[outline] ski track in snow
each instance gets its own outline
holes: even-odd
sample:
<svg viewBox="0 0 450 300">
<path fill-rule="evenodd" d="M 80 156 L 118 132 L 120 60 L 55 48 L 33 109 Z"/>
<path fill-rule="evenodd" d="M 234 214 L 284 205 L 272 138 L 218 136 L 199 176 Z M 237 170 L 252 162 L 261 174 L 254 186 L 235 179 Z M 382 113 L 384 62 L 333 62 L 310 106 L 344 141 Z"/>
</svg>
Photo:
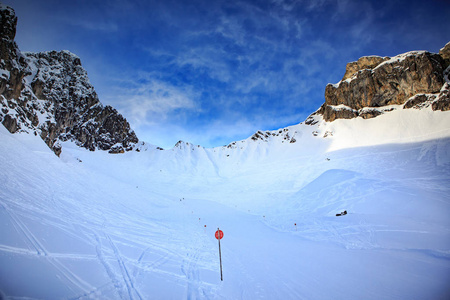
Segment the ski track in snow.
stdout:
<svg viewBox="0 0 450 300">
<path fill-rule="evenodd" d="M 53 254 L 48 252 L 39 240 L 25 224 L 16 216 L 14 212 L 7 208 L 7 206 L 4 202 L 0 204 L 9 216 L 12 222 L 14 227 L 20 232 L 21 232 L 32 249 L 28 249 L 32 251 L 28 251 L 24 249 L 8 247 L 3 245 L 0 245 L 1 248 L 6 248 L 9 252 L 13 252 L 17 254 L 26 254 L 31 255 L 35 252 L 37 256 L 43 256 L 47 262 L 51 264 L 54 268 L 62 274 L 68 282 L 76 288 L 80 290 L 85 291 L 92 289 L 91 285 L 83 280 L 75 274 L 68 269 L 65 265 L 60 262 L 58 258 L 67 258 L 72 255 Z M 81 259 L 79 258 L 85 259 L 85 257 L 75 256 L 76 258 Z"/>
<path fill-rule="evenodd" d="M 111 239 L 109 235 L 106 235 L 106 239 L 108 240 L 116 258 L 120 268 L 122 274 L 123 282 L 125 282 L 129 298 L 132 299 L 143 299 L 134 285 L 133 279 L 130 277 L 129 272 L 123 259 L 119 251 L 112 240 Z M 134 296 L 136 294 L 137 298 Z"/>
</svg>

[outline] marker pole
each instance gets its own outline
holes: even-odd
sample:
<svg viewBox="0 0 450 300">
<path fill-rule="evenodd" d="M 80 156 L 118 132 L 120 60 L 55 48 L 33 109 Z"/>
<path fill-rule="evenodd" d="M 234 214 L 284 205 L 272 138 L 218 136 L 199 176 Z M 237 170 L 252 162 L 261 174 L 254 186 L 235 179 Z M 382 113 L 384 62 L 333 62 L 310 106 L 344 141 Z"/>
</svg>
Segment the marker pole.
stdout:
<svg viewBox="0 0 450 300">
<path fill-rule="evenodd" d="M 222 265 L 221 254 L 220 238 L 218 238 L 219 251 L 220 267 L 221 281 L 223 281 Z M 220 232 L 219 229 L 218 227 L 218 232 Z"/>
</svg>

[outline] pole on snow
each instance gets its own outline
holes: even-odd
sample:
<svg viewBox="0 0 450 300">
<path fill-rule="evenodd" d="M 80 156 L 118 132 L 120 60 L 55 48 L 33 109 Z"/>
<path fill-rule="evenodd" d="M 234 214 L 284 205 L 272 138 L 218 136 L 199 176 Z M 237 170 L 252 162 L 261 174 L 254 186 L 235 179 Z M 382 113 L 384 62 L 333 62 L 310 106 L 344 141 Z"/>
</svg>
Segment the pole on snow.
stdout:
<svg viewBox="0 0 450 300">
<path fill-rule="evenodd" d="M 215 234 L 216 239 L 218 239 L 219 251 L 220 268 L 221 280 L 222 282 L 223 280 L 222 268 L 221 251 L 220 241 L 223 237 L 223 231 L 222 231 L 218 228 Z"/>
</svg>

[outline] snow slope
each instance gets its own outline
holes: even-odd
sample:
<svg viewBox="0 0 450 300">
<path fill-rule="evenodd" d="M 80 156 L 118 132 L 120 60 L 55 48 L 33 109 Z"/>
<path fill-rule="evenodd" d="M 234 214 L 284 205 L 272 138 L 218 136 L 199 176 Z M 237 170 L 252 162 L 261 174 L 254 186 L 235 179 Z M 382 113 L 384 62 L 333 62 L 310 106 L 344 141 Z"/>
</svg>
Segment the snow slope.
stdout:
<svg viewBox="0 0 450 300">
<path fill-rule="evenodd" d="M 262 134 L 261 138 L 237 142 L 227 147 L 208 149 L 185 143 L 164 151 L 146 145 L 140 151 L 114 155 L 99 151 L 90 152 L 67 143 L 60 159 L 36 136 L 25 134 L 11 134 L 0 125 L 0 298 L 15 299 L 449 299 L 450 293 L 450 112 L 434 112 L 428 108 L 421 110 L 396 110 L 370 120 L 352 119 L 325 123 L 318 116 L 316 125 L 299 124 L 283 130 Z M 220 281 L 218 247 L 214 234 L 218 227 L 225 232 L 221 243 L 224 281 Z M 346 209 L 349 215 L 339 217 L 334 215 Z"/>
</svg>

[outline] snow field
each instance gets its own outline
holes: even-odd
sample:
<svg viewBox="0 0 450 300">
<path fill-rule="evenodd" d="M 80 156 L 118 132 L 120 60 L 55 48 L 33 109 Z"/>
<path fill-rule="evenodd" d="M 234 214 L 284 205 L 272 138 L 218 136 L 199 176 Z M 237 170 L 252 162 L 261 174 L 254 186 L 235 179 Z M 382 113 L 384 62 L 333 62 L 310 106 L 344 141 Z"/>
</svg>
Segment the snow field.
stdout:
<svg viewBox="0 0 450 300">
<path fill-rule="evenodd" d="M 421 120 L 415 112 L 403 111 L 405 120 L 415 118 L 419 126 L 428 126 L 430 139 L 421 132 L 392 130 L 388 141 L 398 138 L 399 143 L 384 143 L 373 125 L 353 120 L 348 123 L 319 123 L 312 127 L 297 125 L 290 128 L 298 142 L 291 144 L 276 142 L 277 136 L 268 141 L 245 141 L 238 149 L 190 147 L 160 151 L 150 147 L 145 151 L 114 155 L 98 151 L 90 152 L 65 143 L 61 158 L 56 157 L 38 137 L 26 134 L 10 134 L 0 126 L 0 296 L 9 299 L 329 299 L 446 299 L 450 296 L 450 146 L 448 114 L 430 123 Z M 225 232 L 221 242 L 224 280 L 220 281 L 218 247 L 214 234 L 218 227 Z M 381 132 L 394 125 L 393 121 L 388 118 L 379 122 Z M 352 142 L 351 137 L 363 137 L 362 131 L 374 133 L 359 144 Z M 322 137 L 327 130 L 335 132 L 331 138 Z M 334 215 L 346 209 L 349 215 L 339 217 Z M 311 131 L 319 131 L 319 136 L 312 135 Z"/>
</svg>

